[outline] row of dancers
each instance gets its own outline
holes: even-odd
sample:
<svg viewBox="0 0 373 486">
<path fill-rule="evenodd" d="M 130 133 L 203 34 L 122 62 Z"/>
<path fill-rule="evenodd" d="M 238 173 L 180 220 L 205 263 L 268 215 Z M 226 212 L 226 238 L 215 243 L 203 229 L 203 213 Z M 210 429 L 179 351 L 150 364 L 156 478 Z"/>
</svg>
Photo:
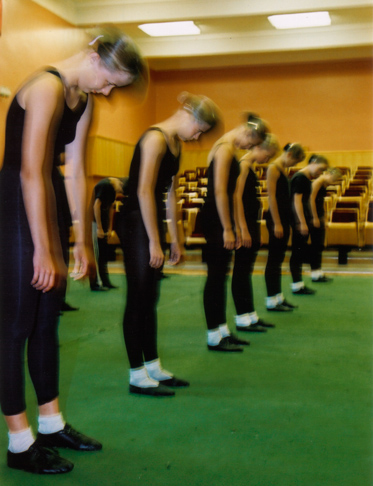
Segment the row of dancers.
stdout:
<svg viewBox="0 0 373 486">
<path fill-rule="evenodd" d="M 70 208 L 74 215 L 74 280 L 88 277 L 94 266 L 91 238 L 91 211 L 87 211 L 84 166 L 84 150 L 93 109 L 93 95 L 109 95 L 111 90 L 144 80 L 146 72 L 145 63 L 134 43 L 118 29 L 104 29 L 91 39 L 86 50 L 35 73 L 21 85 L 10 106 L 7 119 L 4 161 L 0 175 L 0 302 L 1 306 L 0 343 L 0 403 L 9 432 L 7 463 L 9 467 L 39 474 L 58 474 L 72 471 L 74 464 L 61 456 L 54 448 L 66 448 L 84 451 L 98 451 L 103 447 L 100 442 L 81 433 L 65 422 L 59 403 L 59 365 L 58 320 L 67 280 L 66 254 L 67 250 L 65 203 L 58 168 L 64 153 L 66 191 Z M 165 260 L 164 193 L 168 193 L 166 210 L 170 234 L 170 262 L 177 265 L 183 258 L 184 245 L 178 230 L 175 187 L 180 159 L 182 143 L 198 139 L 220 123 L 220 112 L 212 99 L 183 92 L 179 97 L 180 107 L 169 118 L 146 129 L 136 145 L 130 168 L 126 198 L 117 232 L 123 249 L 127 283 L 127 291 L 123 330 L 130 368 L 129 391 L 134 394 L 157 396 L 173 396 L 175 388 L 190 386 L 189 382 L 178 378 L 163 368 L 157 350 L 157 302 L 159 297 L 160 273 Z M 204 304 L 208 331 L 207 344 L 209 351 L 241 351 L 242 340 L 230 333 L 225 316 L 227 268 L 233 249 L 236 249 L 235 300 L 237 307 L 236 325 L 240 330 L 265 328 L 266 324 L 258 318 L 250 302 L 250 278 L 260 240 L 257 218 L 259 208 L 251 190 L 256 184 L 251 165 L 254 161 L 269 160 L 277 151 L 277 144 L 266 123 L 256 115 L 249 114 L 241 124 L 221 137 L 214 145 L 209 156 L 208 192 L 203 210 L 204 230 L 207 242 L 204 251 L 208 272 L 204 294 Z M 289 213 L 284 217 L 285 197 L 285 168 L 304 159 L 304 150 L 297 144 L 290 144 L 269 168 L 268 187 L 276 186 L 275 198 L 271 197 L 268 225 L 272 232 L 266 278 L 271 286 L 267 307 L 279 310 L 291 306 L 281 295 L 281 251 L 277 242 L 284 242 L 288 233 Z M 35 438 L 26 410 L 24 373 L 27 344 L 27 363 L 38 404 L 38 432 Z M 305 173 L 306 178 L 314 177 L 328 166 L 325 160 L 316 155 Z M 293 228 L 299 228 L 299 242 L 305 239 L 305 223 L 300 216 Z M 238 150 L 249 151 L 240 164 L 236 155 Z M 307 288 L 297 282 L 294 292 Z"/>
</svg>

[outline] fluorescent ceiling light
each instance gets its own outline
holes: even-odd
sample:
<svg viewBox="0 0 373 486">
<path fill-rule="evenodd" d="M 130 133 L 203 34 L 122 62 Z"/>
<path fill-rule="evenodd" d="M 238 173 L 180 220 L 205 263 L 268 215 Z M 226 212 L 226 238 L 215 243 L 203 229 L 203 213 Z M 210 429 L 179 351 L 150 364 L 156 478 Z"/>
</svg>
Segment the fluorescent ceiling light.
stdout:
<svg viewBox="0 0 373 486">
<path fill-rule="evenodd" d="M 142 31 L 151 36 L 175 36 L 192 35 L 196 35 L 200 34 L 200 29 L 195 25 L 193 21 L 182 21 L 178 22 L 174 22 L 154 23 L 143 24 L 138 26 Z"/>
<path fill-rule="evenodd" d="M 283 29 L 302 28 L 322 26 L 326 26 L 331 24 L 331 20 L 328 11 L 323 11 L 321 12 L 315 12 L 303 13 L 291 14 L 277 15 L 269 16 L 268 19 L 273 26 L 277 29 Z"/>
</svg>

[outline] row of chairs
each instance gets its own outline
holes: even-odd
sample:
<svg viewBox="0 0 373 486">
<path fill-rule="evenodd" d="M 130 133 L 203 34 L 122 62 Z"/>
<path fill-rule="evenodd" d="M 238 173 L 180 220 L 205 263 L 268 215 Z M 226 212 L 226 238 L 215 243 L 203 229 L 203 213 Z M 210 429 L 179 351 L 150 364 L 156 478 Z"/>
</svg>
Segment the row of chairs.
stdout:
<svg viewBox="0 0 373 486">
<path fill-rule="evenodd" d="M 328 193 L 325 199 L 325 205 L 327 226 L 326 237 L 326 246 L 333 247 L 360 247 L 373 245 L 372 217 L 373 213 L 372 204 L 372 191 L 373 171 L 371 167 L 362 166 L 353 172 L 350 168 L 340 167 L 343 177 L 335 186 L 328 188 Z M 184 232 L 187 244 L 200 244 L 205 242 L 201 228 L 199 212 L 204 202 L 205 192 L 201 192 L 201 188 L 206 189 L 205 171 L 200 170 L 201 179 L 198 179 L 197 171 L 192 175 L 195 191 L 193 192 L 186 186 L 182 187 L 179 193 L 180 199 L 180 210 L 183 215 Z M 263 244 L 268 243 L 268 236 L 265 224 L 264 216 L 268 208 L 268 198 L 263 184 L 259 195 L 262 203 L 262 232 Z M 261 178 L 265 172 L 261 167 Z M 293 171 L 292 176 L 296 172 L 295 167 Z M 364 184 L 359 183 L 364 180 Z"/>
</svg>

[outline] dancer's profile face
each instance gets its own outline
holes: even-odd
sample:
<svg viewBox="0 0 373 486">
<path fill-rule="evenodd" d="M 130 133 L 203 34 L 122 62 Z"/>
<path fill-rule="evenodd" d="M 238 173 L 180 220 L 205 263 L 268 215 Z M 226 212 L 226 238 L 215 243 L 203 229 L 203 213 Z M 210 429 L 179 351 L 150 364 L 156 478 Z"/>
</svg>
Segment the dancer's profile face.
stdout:
<svg viewBox="0 0 373 486">
<path fill-rule="evenodd" d="M 211 129 L 210 125 L 202 121 L 196 119 L 192 114 L 188 114 L 188 118 L 186 122 L 179 131 L 178 135 L 181 140 L 185 142 L 191 141 L 199 139 L 201 135 L 207 132 Z"/>
<path fill-rule="evenodd" d="M 122 70 L 111 71 L 107 68 L 97 53 L 92 53 L 90 59 L 90 69 L 81 81 L 84 86 L 80 86 L 82 90 L 87 93 L 101 94 L 107 97 L 114 88 L 127 86 L 133 83 L 134 77 L 130 72 Z"/>
</svg>

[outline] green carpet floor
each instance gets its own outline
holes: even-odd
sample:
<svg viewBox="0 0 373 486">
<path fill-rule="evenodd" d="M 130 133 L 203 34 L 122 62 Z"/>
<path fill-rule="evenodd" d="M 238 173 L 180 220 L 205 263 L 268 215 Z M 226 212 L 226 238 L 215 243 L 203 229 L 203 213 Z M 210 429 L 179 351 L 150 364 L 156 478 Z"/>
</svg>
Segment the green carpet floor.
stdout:
<svg viewBox="0 0 373 486">
<path fill-rule="evenodd" d="M 80 311 L 63 314 L 60 325 L 61 349 L 61 404 L 66 420 L 80 430 L 102 441 L 105 449 L 97 453 L 81 453 L 65 450 L 61 454 L 76 463 L 72 473 L 54 477 L 33 475 L 8 469 L 5 464 L 7 441 L 5 423 L 0 423 L 0 485 L 5 486 L 34 485 L 135 486 L 372 486 L 372 279 L 360 277 L 337 277 L 332 284 L 317 284 L 317 296 L 286 296 L 300 308 L 290 314 L 272 314 L 264 310 L 265 287 L 262 276 L 254 276 L 256 307 L 261 317 L 277 325 L 265 334 L 249 334 L 251 344 L 241 355 L 207 352 L 202 297 L 205 277 L 174 275 L 162 282 L 162 293 L 158 308 L 159 324 L 159 352 L 164 366 L 182 378 L 190 380 L 191 387 L 177 392 L 174 398 L 157 398 L 133 396 L 128 394 L 128 366 L 121 329 L 125 290 L 125 276 L 115 274 L 111 280 L 122 288 L 103 293 L 92 293 L 86 284 L 70 283 L 67 302 L 80 306 Z M 28 382 L 27 391 L 30 417 L 36 429 L 36 406 L 32 388 Z M 230 294 L 228 304 L 229 325 L 232 329 L 234 310 Z M 288 289 L 289 277 L 284 277 L 284 289 Z"/>
</svg>

